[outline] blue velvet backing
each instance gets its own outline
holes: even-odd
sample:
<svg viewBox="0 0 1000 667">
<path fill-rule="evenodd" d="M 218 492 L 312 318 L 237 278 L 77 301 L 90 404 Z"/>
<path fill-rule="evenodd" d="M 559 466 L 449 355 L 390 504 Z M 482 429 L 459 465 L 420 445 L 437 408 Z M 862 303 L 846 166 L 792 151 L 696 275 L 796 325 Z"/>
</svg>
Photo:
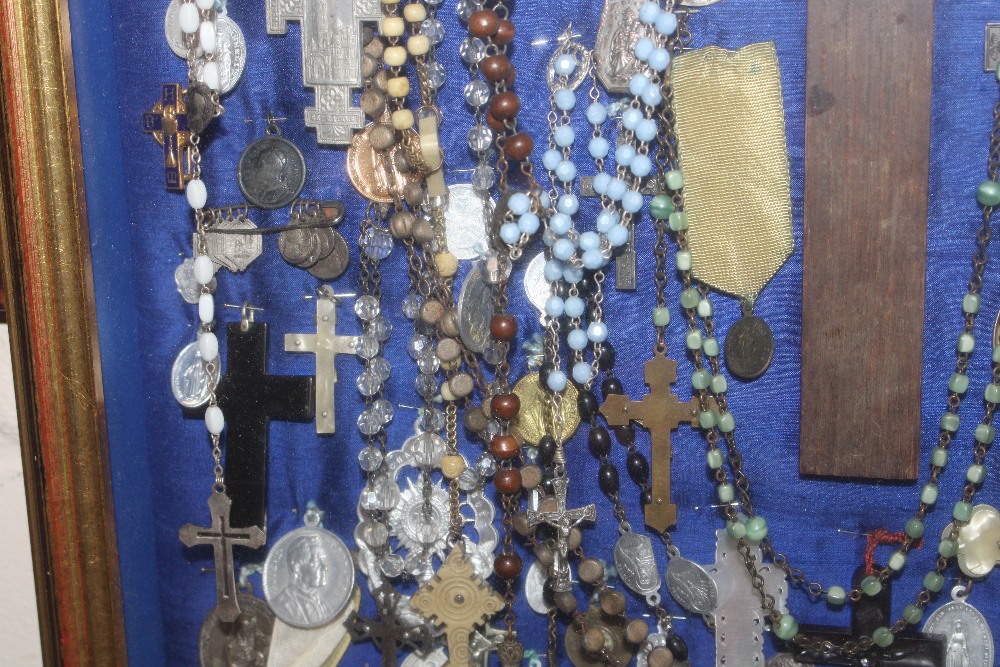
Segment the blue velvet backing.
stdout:
<svg viewBox="0 0 1000 667">
<path fill-rule="evenodd" d="M 190 251 L 192 221 L 184 196 L 164 191 L 160 148 L 140 130 L 140 116 L 154 103 L 161 82 L 182 80 L 186 69 L 163 41 L 164 0 L 77 0 L 71 9 L 115 496 L 131 665 L 197 665 L 198 630 L 214 599 L 209 552 L 183 549 L 176 535 L 181 524 L 206 521 L 212 461 L 201 420 L 184 419 L 169 390 L 169 369 L 178 350 L 194 338 L 196 313 L 174 291 L 173 269 Z M 756 506 L 769 521 L 774 542 L 798 567 L 825 584 L 846 584 L 863 553 L 864 541 L 836 531 L 899 530 L 914 508 L 927 465 L 918 484 L 878 484 L 800 479 L 797 469 L 804 101 L 805 2 L 801 0 L 724 0 L 691 18 L 695 46 L 715 44 L 728 48 L 774 39 L 782 69 L 793 186 L 796 252 L 759 299 L 756 312 L 769 322 L 778 339 L 774 363 L 766 376 L 751 385 L 730 379 L 730 403 L 737 419 Z M 923 453 L 934 445 L 961 320 L 959 304 L 965 288 L 979 215 L 973 192 L 984 171 L 996 81 L 981 68 L 983 24 L 999 14 L 986 0 L 950 0 L 937 3 L 931 156 L 927 293 L 924 345 Z M 344 150 L 318 146 L 301 119 L 314 94 L 302 88 L 298 25 L 283 38 L 265 35 L 263 0 L 229 0 L 229 12 L 246 34 L 249 56 L 247 72 L 204 142 L 205 175 L 212 205 L 239 202 L 234 172 L 240 150 L 263 133 L 265 112 L 288 118 L 282 132 L 303 150 L 310 168 L 305 195 L 345 200 L 349 213 L 341 229 L 347 238 L 356 240 L 362 203 L 344 174 Z M 319 438 L 311 424 L 274 423 L 271 429 L 269 537 L 273 541 L 299 524 L 301 511 L 310 500 L 327 509 L 326 524 L 351 544 L 361 474 L 354 459 L 362 444 L 353 423 L 361 404 L 353 383 L 360 364 L 346 356 L 338 361 L 338 434 Z M 312 277 L 281 260 L 272 237 L 267 237 L 264 256 L 243 275 L 220 274 L 217 304 L 254 301 L 271 327 L 270 371 L 285 374 L 313 374 L 313 356 L 283 353 L 284 333 L 313 331 Z M 543 145 L 548 101 L 541 75 L 553 47 L 527 44 L 560 33 L 570 19 L 586 44 L 593 44 L 601 2 L 518 0 L 512 11 L 519 35 L 511 56 L 520 73 L 517 89 L 525 103 L 520 122 Z M 714 531 L 722 522 L 710 506 L 716 494 L 706 472 L 701 435 L 684 429 L 674 436 L 673 493 L 681 515 L 673 538 L 685 556 L 703 563 L 714 560 Z M 653 343 L 650 325 L 652 244 L 648 219 L 642 220 L 638 243 L 641 291 L 607 295 L 611 339 L 619 349 L 618 373 L 633 397 L 644 392 L 641 366 Z M 952 465 L 942 480 L 942 504 L 928 519 L 927 536 L 939 536 L 962 481 L 987 371 L 990 329 L 1000 301 L 992 268 L 987 276 L 970 392 Z M 467 80 L 456 47 L 465 33 L 449 0 L 438 13 L 448 32 L 438 58 L 450 71 L 442 96 L 448 182 L 467 182 L 473 161 L 464 144 L 471 119 L 460 94 Z M 571 503 L 596 502 L 601 522 L 584 537 L 587 553 L 607 559 L 616 533 L 610 505 L 596 487 L 597 466 L 580 435 L 570 445 Z M 411 327 L 397 312 L 406 284 L 403 254 L 398 249 L 385 264 L 385 302 L 397 326 L 387 354 L 394 367 L 388 397 L 395 402 L 411 401 L 415 368 L 402 349 Z M 933 545 L 915 553 L 895 586 L 894 613 L 912 600 L 934 558 Z M 691 648 L 693 666 L 714 665 L 713 637 L 698 618 L 675 624 Z M 848 625 L 848 616 L 795 592 L 790 605 L 800 622 Z M 544 650 L 544 621 L 518 603 L 519 628 L 527 648 Z M 976 587 L 971 600 L 994 622 L 1000 618 L 996 578 Z M 522 297 L 515 277 L 513 299 L 524 339 L 537 330 L 537 318 Z M 717 321 L 724 332 L 740 316 L 737 302 L 716 296 Z M 379 657 L 369 644 L 351 648 L 343 664 L 378 664 Z M 411 415 L 402 409 L 390 429 L 390 443 L 397 447 L 410 432 Z M 623 476 L 624 495 L 633 525 L 641 522 L 636 491 Z M 674 324 L 667 339 L 673 357 L 683 357 L 683 329 Z M 357 262 L 334 285 L 340 292 L 356 289 Z M 285 212 L 252 214 L 258 225 L 284 224 Z M 341 312 L 340 331 L 355 334 L 360 328 L 349 308 Z M 481 449 L 463 434 L 462 451 L 473 458 Z M 977 499 L 997 504 L 996 486 L 988 486 Z M 690 377 L 691 361 L 681 358 L 679 376 Z M 239 311 L 222 309 L 219 317 L 232 322 Z M 671 304 L 676 304 L 680 285 L 670 283 Z M 592 224 L 592 201 L 582 219 Z M 648 436 L 639 435 L 640 448 L 648 449 Z M 613 455 L 623 467 L 623 449 Z M 633 614 L 644 608 L 632 599 Z"/>
</svg>

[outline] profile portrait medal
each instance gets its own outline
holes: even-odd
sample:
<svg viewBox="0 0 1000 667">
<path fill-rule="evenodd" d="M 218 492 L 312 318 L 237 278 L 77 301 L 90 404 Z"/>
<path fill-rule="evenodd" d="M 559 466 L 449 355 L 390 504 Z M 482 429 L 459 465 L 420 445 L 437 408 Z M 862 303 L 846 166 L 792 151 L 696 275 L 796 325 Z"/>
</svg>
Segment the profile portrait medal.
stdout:
<svg viewBox="0 0 1000 667">
<path fill-rule="evenodd" d="M 295 145 L 282 137 L 275 118 L 269 114 L 267 118 L 267 134 L 246 147 L 240 157 L 237 169 L 237 180 L 241 192 L 248 202 L 262 209 L 275 209 L 289 205 L 297 198 L 305 183 L 306 167 L 303 155 Z"/>
</svg>

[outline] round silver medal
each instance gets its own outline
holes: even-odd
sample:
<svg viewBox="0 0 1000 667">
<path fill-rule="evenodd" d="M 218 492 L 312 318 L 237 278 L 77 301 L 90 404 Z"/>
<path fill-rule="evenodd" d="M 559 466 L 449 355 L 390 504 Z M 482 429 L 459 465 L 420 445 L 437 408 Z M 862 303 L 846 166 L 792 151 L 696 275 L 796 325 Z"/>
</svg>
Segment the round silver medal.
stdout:
<svg viewBox="0 0 1000 667">
<path fill-rule="evenodd" d="M 192 409 L 202 407 L 209 401 L 211 394 L 212 378 L 209 374 L 203 361 L 197 342 L 192 342 L 183 348 L 176 358 L 172 368 L 171 379 L 171 385 L 174 397 L 181 406 Z M 214 373 L 214 383 L 218 383 L 220 370 L 216 363 Z"/>
<path fill-rule="evenodd" d="M 171 50 L 179 57 L 183 59 L 187 59 L 188 51 L 184 44 L 184 35 L 180 28 L 179 19 L 179 12 L 184 0 L 171 0 L 165 15 L 164 26 L 166 40 Z M 196 55 L 199 57 L 203 55 L 202 50 L 199 46 Z"/>
<path fill-rule="evenodd" d="M 462 341 L 469 350 L 475 353 L 482 353 L 491 339 L 490 330 L 490 324 L 494 311 L 494 301 L 493 288 L 486 280 L 481 265 L 475 265 L 466 277 L 461 290 L 458 304 L 459 328 Z"/>
<path fill-rule="evenodd" d="M 698 564 L 677 555 L 671 558 L 665 573 L 665 579 L 668 590 L 673 598 L 681 607 L 690 612 L 700 614 L 709 613 L 718 607 L 719 599 L 718 587 L 708 572 Z"/>
<path fill-rule="evenodd" d="M 946 636 L 946 667 L 987 667 L 993 665 L 994 647 L 992 632 L 985 617 L 974 607 L 966 602 L 967 592 L 963 587 L 957 586 L 951 591 L 952 601 L 945 604 L 932 613 L 923 627 L 923 634 L 936 634 Z"/>
<path fill-rule="evenodd" d="M 445 214 L 446 233 L 448 249 L 458 260 L 473 260 L 488 249 L 486 222 L 491 219 L 494 209 L 493 201 L 469 184 L 455 184 L 448 187 L 448 205 Z"/>
<path fill-rule="evenodd" d="M 355 579 L 354 566 L 349 550 L 340 538 L 320 526 L 319 511 L 306 512 L 305 527 L 297 529 L 281 538 L 272 548 L 265 561 L 263 573 L 263 588 L 266 599 L 277 617 L 289 625 L 301 628 L 316 628 L 327 624 L 340 614 L 350 600 Z"/>
<path fill-rule="evenodd" d="M 238 24 L 227 16 L 219 15 L 217 21 L 217 43 L 215 60 L 219 70 L 219 95 L 225 95 L 233 90 L 241 78 L 245 69 L 247 57 L 247 48 L 244 36 Z M 195 61 L 194 70 L 195 78 L 201 82 L 205 61 L 204 57 L 200 57 Z"/>
<path fill-rule="evenodd" d="M 267 664 L 274 623 L 274 615 L 264 601 L 251 595 L 239 594 L 236 598 L 241 611 L 235 622 L 225 622 L 220 619 L 215 608 L 209 613 L 202 625 L 199 641 L 199 656 L 202 667 L 261 665 Z"/>
<path fill-rule="evenodd" d="M 544 598 L 544 587 L 547 577 L 544 567 L 537 561 L 529 568 L 524 585 L 525 597 L 531 609 L 537 613 L 546 616 L 552 605 L 547 604 Z"/>
<path fill-rule="evenodd" d="M 289 141 L 275 134 L 270 134 L 253 142 L 245 148 L 240 157 L 237 169 L 237 177 L 239 188 L 249 202 L 261 208 L 270 209 L 279 208 L 291 204 L 298 196 L 305 184 L 306 168 L 304 157 L 297 147 Z"/>
<path fill-rule="evenodd" d="M 529 300 L 540 312 L 544 313 L 546 300 L 551 296 L 551 284 L 545 279 L 544 272 L 546 260 L 544 251 L 535 256 L 528 265 L 525 272 L 524 281 L 524 286 L 525 292 Z"/>
<path fill-rule="evenodd" d="M 190 304 L 196 304 L 200 301 L 201 288 L 194 276 L 194 258 L 186 258 L 175 270 L 174 279 L 177 290 L 184 300 Z M 217 280 L 213 277 L 212 281 L 208 285 L 210 291 L 214 292 L 217 285 Z"/>
</svg>

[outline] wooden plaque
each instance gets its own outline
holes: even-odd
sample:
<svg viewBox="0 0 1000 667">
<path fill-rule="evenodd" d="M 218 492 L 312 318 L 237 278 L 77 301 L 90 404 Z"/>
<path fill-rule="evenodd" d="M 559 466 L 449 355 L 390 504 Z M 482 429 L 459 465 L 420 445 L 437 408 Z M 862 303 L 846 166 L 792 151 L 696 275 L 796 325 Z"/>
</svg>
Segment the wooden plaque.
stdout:
<svg viewBox="0 0 1000 667">
<path fill-rule="evenodd" d="M 919 454 L 921 382 L 934 0 L 810 0 L 808 7 L 807 50 L 801 425 L 800 472 L 809 475 L 915 480 Z"/>
</svg>

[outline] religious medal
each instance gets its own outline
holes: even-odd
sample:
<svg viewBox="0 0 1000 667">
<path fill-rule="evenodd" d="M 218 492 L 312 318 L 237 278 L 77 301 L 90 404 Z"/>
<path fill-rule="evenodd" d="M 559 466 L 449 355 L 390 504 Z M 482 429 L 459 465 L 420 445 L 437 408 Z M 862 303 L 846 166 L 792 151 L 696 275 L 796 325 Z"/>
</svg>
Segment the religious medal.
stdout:
<svg viewBox="0 0 1000 667">
<path fill-rule="evenodd" d="M 316 628 L 327 624 L 339 614 L 349 602 L 354 585 L 354 565 L 349 551 L 341 539 L 321 526 L 321 512 L 312 508 L 305 513 L 304 521 L 305 527 L 294 530 L 283 537 L 271 548 L 264 565 L 263 574 L 264 595 L 277 617 L 290 625 L 300 628 Z"/>
<path fill-rule="evenodd" d="M 985 27 L 984 52 L 984 71 L 989 72 L 995 72 L 1000 63 L 1000 23 L 988 23 Z"/>
<path fill-rule="evenodd" d="M 351 643 L 345 623 L 349 616 L 359 609 L 361 597 L 361 589 L 355 586 L 348 604 L 340 614 L 327 624 L 318 628 L 304 629 L 290 626 L 279 619 L 275 619 L 267 667 L 335 667 L 342 659 Z"/>
<path fill-rule="evenodd" d="M 536 445 L 547 432 L 546 419 L 546 395 L 540 384 L 539 373 L 530 373 L 521 378 L 515 386 L 513 392 L 520 400 L 520 410 L 511 423 L 511 429 L 522 441 Z M 562 412 L 562 437 L 564 441 L 569 440 L 579 427 L 580 419 L 577 403 L 578 389 L 572 384 L 568 384 L 565 390 L 561 408 Z"/>
<path fill-rule="evenodd" d="M 217 18 L 217 42 L 214 61 L 218 66 L 219 86 L 219 95 L 225 95 L 233 90 L 241 78 L 245 68 L 247 56 L 247 49 L 244 36 L 238 24 L 226 15 L 220 13 Z M 202 56 L 195 60 L 193 71 L 195 79 L 202 81 L 204 76 L 203 72 L 206 61 Z"/>
<path fill-rule="evenodd" d="M 946 658 L 945 667 L 986 667 L 993 665 L 994 643 L 992 632 L 987 620 L 980 611 L 966 601 L 971 587 L 955 586 L 951 592 L 952 601 L 945 604 L 933 612 L 923 626 L 923 634 L 945 635 L 946 639 Z"/>
<path fill-rule="evenodd" d="M 773 358 L 775 343 L 772 331 L 764 320 L 751 314 L 746 315 L 732 325 L 725 339 L 724 348 L 724 356 L 727 366 L 734 376 L 744 380 L 752 380 L 762 375 L 768 368 Z"/>
<path fill-rule="evenodd" d="M 614 550 L 614 562 L 622 583 L 632 591 L 647 598 L 651 604 L 656 604 L 659 600 L 658 592 L 661 582 L 651 540 L 648 536 L 630 531 L 624 531 L 616 542 Z"/>
<path fill-rule="evenodd" d="M 524 283 L 524 290 L 530 303 L 541 312 L 544 313 L 546 300 L 552 295 L 552 284 L 544 278 L 544 270 L 546 259 L 546 252 L 540 252 L 528 264 L 525 270 Z"/>
<path fill-rule="evenodd" d="M 248 594 L 239 594 L 237 598 L 240 612 L 235 621 L 222 621 L 216 608 L 209 613 L 202 625 L 199 640 L 199 654 L 202 667 L 236 667 L 263 666 L 269 664 L 269 652 L 275 618 L 269 607 L 263 600 Z"/>
<path fill-rule="evenodd" d="M 597 76 L 608 92 L 614 94 L 627 93 L 630 78 L 644 66 L 636 57 L 634 53 L 635 44 L 642 37 L 654 37 L 654 32 L 652 26 L 643 25 L 639 20 L 639 9 L 645 0 L 605 0 L 598 29 L 594 50 Z"/>
<path fill-rule="evenodd" d="M 665 574 L 667 588 L 673 598 L 681 607 L 690 612 L 698 614 L 707 614 L 716 609 L 719 603 L 719 592 L 716 582 L 712 577 L 702 566 L 678 555 L 671 555 Z"/>
<path fill-rule="evenodd" d="M 195 262 L 193 258 L 186 258 L 182 262 L 175 270 L 174 279 L 177 291 L 188 304 L 196 304 L 200 301 L 202 287 L 195 278 L 194 267 Z M 207 286 L 210 293 L 214 293 L 217 286 L 217 280 L 213 277 Z"/>
<path fill-rule="evenodd" d="M 192 342 L 183 348 L 176 358 L 172 368 L 171 377 L 171 385 L 174 397 L 181 406 L 190 409 L 196 409 L 205 405 L 210 399 L 212 385 L 218 383 L 220 372 L 217 364 L 213 366 L 213 374 L 210 375 L 201 355 L 197 342 Z"/>
<path fill-rule="evenodd" d="M 477 258 L 488 249 L 486 222 L 493 216 L 494 202 L 481 191 L 468 184 L 453 184 L 448 187 L 448 201 L 445 213 L 445 226 L 448 250 L 459 260 L 469 260 Z"/>
<path fill-rule="evenodd" d="M 490 335 L 490 325 L 494 312 L 494 286 L 490 284 L 485 275 L 485 267 L 483 263 L 476 263 L 465 277 L 458 301 L 459 331 L 463 343 L 468 350 L 475 353 L 482 353 L 492 339 Z"/>
<path fill-rule="evenodd" d="M 566 630 L 564 642 L 567 654 L 574 667 L 603 667 L 608 663 L 602 656 L 602 652 L 606 651 L 622 665 L 629 665 L 637 649 L 626 640 L 626 628 L 629 620 L 623 615 L 609 614 L 598 606 L 594 606 L 582 615 L 587 632 L 582 632 L 579 624 L 572 622 Z"/>
<path fill-rule="evenodd" d="M 294 201 L 304 187 L 306 174 L 306 167 L 303 155 L 295 145 L 280 136 L 280 131 L 273 117 L 269 115 L 267 134 L 246 147 L 240 157 L 237 169 L 237 179 L 239 187 L 245 198 L 254 205 L 266 209 L 274 209 L 289 205 Z"/>
<path fill-rule="evenodd" d="M 306 269 L 312 276 L 321 281 L 331 281 L 342 275 L 346 270 L 349 264 L 349 251 L 346 241 L 339 232 L 330 228 L 324 228 L 318 235 L 320 239 L 320 253 L 324 252 L 329 248 L 327 253 Z"/>
<path fill-rule="evenodd" d="M 524 594 L 530 608 L 537 613 L 543 615 L 547 615 L 552 606 L 545 599 L 545 584 L 548 577 L 545 566 L 537 561 L 531 565 L 525 578 L 524 587 Z"/>
<path fill-rule="evenodd" d="M 179 13 L 183 0 L 170 0 L 170 3 L 165 14 L 164 25 L 165 38 L 171 50 L 179 57 L 186 60 L 188 57 L 188 50 L 184 42 L 184 34 L 180 28 L 179 17 Z M 196 57 L 201 57 L 204 53 L 199 45 L 196 50 Z"/>
<path fill-rule="evenodd" d="M 382 122 L 369 124 L 363 131 L 354 134 L 347 155 L 347 165 L 348 175 L 356 190 L 368 200 L 379 203 L 389 203 L 401 199 L 408 185 L 419 183 L 420 175 L 411 169 L 404 172 L 400 167 L 401 161 L 406 152 L 398 140 L 389 147 L 380 150 L 373 146 L 373 141 L 379 146 L 383 138 L 379 135 L 388 132 L 390 137 L 394 142 L 395 136 L 385 117 Z"/>
<path fill-rule="evenodd" d="M 968 577 L 977 579 L 988 575 L 1000 560 L 1000 512 L 995 508 L 985 503 L 973 507 L 968 522 L 959 528 L 957 541 L 958 547 L 957 562 L 960 569 Z M 954 525 L 949 523 L 942 533 L 942 539 L 949 539 Z"/>
<path fill-rule="evenodd" d="M 253 233 L 258 227 L 247 218 L 245 210 L 234 215 L 231 210 L 224 213 L 216 210 L 216 220 L 205 229 L 207 236 L 206 254 L 211 258 L 217 269 L 224 267 L 235 273 L 241 273 L 262 254 L 263 244 L 261 235 Z M 199 235 L 195 234 L 195 246 Z"/>
</svg>

